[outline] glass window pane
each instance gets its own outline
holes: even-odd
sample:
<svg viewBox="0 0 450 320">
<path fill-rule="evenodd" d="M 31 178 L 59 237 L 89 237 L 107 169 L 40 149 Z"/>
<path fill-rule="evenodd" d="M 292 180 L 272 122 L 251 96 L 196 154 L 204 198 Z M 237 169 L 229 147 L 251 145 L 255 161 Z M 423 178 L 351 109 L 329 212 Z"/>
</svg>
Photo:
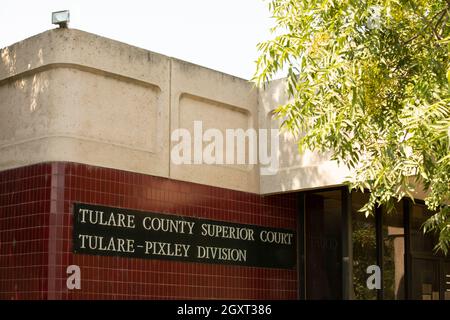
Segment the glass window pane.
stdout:
<svg viewBox="0 0 450 320">
<path fill-rule="evenodd" d="M 352 193 L 352 229 L 353 251 L 353 274 L 354 296 L 355 299 L 362 299 L 366 300 L 371 299 L 377 299 L 377 290 L 373 289 L 368 289 L 367 284 L 367 280 L 369 276 L 366 271 L 368 266 L 373 265 L 377 265 L 376 244 L 376 240 L 375 217 L 372 215 L 366 218 L 364 214 L 359 211 L 368 200 L 369 195 L 357 192 Z"/>
<path fill-rule="evenodd" d="M 391 300 L 397 300 L 404 299 L 405 272 L 404 265 L 405 240 L 404 233 L 403 206 L 403 202 L 398 202 L 395 207 L 395 211 L 388 214 L 384 208 L 382 212 L 383 216 L 383 241 L 384 249 L 383 253 L 384 257 L 383 275 L 384 295 L 384 299 Z"/>
<path fill-rule="evenodd" d="M 422 229 L 423 223 L 433 214 L 423 205 L 415 204 L 412 206 L 411 219 L 411 251 L 414 253 L 418 253 L 432 255 L 433 253 L 433 249 L 436 243 L 436 236 L 431 233 L 424 234 Z"/>
<path fill-rule="evenodd" d="M 412 266 L 412 299 L 417 300 L 440 300 L 439 287 L 439 264 L 437 260 L 436 261 L 423 259 L 413 259 Z"/>
</svg>

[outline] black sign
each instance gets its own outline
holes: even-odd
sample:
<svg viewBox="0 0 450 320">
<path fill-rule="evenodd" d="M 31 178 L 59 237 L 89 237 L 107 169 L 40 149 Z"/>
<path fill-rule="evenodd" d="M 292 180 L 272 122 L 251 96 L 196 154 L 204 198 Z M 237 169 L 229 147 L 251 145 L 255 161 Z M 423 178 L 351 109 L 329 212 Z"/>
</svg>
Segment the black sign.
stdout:
<svg viewBox="0 0 450 320">
<path fill-rule="evenodd" d="M 291 230 L 269 228 L 252 225 L 230 223 L 226 222 L 163 214 L 77 203 L 74 207 L 73 249 L 74 253 L 113 256 L 120 256 L 134 258 L 163 259 L 204 263 L 214 263 L 276 268 L 294 268 L 296 263 L 296 234 Z"/>
</svg>

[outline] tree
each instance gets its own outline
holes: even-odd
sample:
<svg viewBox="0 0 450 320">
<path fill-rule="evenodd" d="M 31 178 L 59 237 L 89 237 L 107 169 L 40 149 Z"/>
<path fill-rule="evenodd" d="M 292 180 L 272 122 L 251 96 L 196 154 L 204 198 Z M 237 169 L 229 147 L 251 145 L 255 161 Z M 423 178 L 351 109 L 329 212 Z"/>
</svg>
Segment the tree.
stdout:
<svg viewBox="0 0 450 320">
<path fill-rule="evenodd" d="M 286 88 L 291 100 L 275 111 L 283 120 L 282 127 L 294 133 L 298 139 L 300 153 L 305 148 L 321 151 L 331 151 L 333 159 L 350 168 L 354 174 L 346 182 L 351 189 L 371 191 L 369 201 L 361 210 L 367 215 L 373 213 L 375 206 L 384 205 L 391 211 L 396 200 L 408 196 L 413 200 L 415 190 L 422 187 L 427 193 L 425 204 L 435 213 L 424 225 L 424 231 L 434 230 L 440 234 L 437 247 L 446 253 L 450 246 L 450 211 L 448 206 L 450 191 L 450 98 L 449 93 L 450 71 L 449 59 L 450 49 L 450 0 L 270 0 L 269 7 L 276 22 L 273 31 L 279 35 L 258 45 L 260 52 L 253 80 L 261 87 L 281 71 L 286 73 Z"/>
</svg>

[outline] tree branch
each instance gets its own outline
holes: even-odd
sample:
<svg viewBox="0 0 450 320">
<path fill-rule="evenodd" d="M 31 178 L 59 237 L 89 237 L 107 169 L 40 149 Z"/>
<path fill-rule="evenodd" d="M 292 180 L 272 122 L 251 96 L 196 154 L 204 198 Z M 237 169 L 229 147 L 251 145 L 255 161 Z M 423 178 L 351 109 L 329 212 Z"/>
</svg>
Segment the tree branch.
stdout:
<svg viewBox="0 0 450 320">
<path fill-rule="evenodd" d="M 408 1 L 408 2 L 415 13 L 417 13 L 428 27 L 429 28 L 430 28 L 434 35 L 438 40 L 442 40 L 441 39 L 440 35 L 436 32 L 434 27 L 431 23 L 423 14 L 420 10 L 419 11 L 413 1 Z M 450 2 L 450 0 L 447 0 L 448 5 Z"/>
</svg>

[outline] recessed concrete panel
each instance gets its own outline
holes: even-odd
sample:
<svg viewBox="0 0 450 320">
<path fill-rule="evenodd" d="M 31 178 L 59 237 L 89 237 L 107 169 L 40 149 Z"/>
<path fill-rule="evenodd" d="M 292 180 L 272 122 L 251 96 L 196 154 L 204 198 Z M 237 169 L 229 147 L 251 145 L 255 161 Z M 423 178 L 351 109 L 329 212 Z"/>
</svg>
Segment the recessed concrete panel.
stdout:
<svg viewBox="0 0 450 320">
<path fill-rule="evenodd" d="M 218 72 L 177 60 L 172 60 L 171 103 L 171 132 L 180 128 L 188 130 L 194 138 L 194 122 L 200 121 L 204 132 L 209 129 L 218 129 L 224 138 L 223 143 L 223 151 L 226 147 L 226 129 L 257 130 L 257 90 L 247 81 Z M 245 146 L 245 164 L 238 164 L 236 156 L 234 163 L 226 163 L 224 157 L 224 164 L 207 164 L 203 162 L 198 164 L 178 164 L 170 161 L 170 178 L 256 193 L 259 192 L 258 164 L 250 164 L 248 155 L 249 149 L 248 139 Z M 170 148 L 173 148 L 179 141 L 173 141 Z M 237 153 L 237 142 L 233 150 Z M 193 159 L 195 150 L 190 151 Z M 201 147 L 205 147 L 208 143 L 204 142 Z M 195 142 L 191 141 L 192 148 Z"/>
<path fill-rule="evenodd" d="M 71 161 L 168 177 L 169 131 L 169 96 L 170 58 L 161 55 L 73 29 L 57 30 L 46 32 L 1 50 L 0 59 L 0 170 L 34 163 L 50 161 Z"/>
<path fill-rule="evenodd" d="M 161 152 L 162 148 L 160 144 L 163 138 L 161 115 L 164 107 L 160 103 L 161 91 L 159 87 L 149 84 L 118 77 L 113 78 L 103 74 L 75 69 L 60 68 L 53 72 L 59 80 L 52 88 L 53 97 L 52 102 L 51 117 L 59 119 L 50 129 L 56 133 L 62 133 L 79 138 L 141 151 L 154 153 Z"/>
</svg>

